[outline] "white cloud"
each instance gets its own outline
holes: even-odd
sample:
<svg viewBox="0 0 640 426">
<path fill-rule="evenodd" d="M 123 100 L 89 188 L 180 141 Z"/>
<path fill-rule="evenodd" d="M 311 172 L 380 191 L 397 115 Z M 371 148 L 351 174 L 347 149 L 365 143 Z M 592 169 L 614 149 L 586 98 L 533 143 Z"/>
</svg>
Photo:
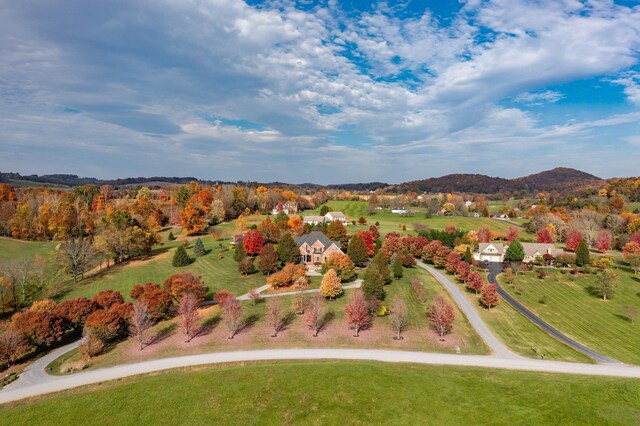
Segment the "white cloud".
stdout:
<svg viewBox="0 0 640 426">
<path fill-rule="evenodd" d="M 537 106 L 542 105 L 548 103 L 555 103 L 564 98 L 563 94 L 559 92 L 550 90 L 544 90 L 537 92 L 528 92 L 517 95 L 514 99 L 515 102 L 524 104 L 530 106 Z"/>
<path fill-rule="evenodd" d="M 640 106 L 640 72 L 629 71 L 621 74 L 620 76 L 614 79 L 608 80 L 612 83 L 624 86 L 624 92 L 630 102 Z"/>
</svg>

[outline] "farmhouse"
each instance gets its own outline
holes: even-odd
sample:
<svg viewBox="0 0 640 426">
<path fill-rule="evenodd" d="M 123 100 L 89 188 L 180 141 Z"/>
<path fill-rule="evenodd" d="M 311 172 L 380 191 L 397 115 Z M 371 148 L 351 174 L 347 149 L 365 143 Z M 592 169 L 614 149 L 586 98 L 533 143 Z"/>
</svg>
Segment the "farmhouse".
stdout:
<svg viewBox="0 0 640 426">
<path fill-rule="evenodd" d="M 486 261 L 491 262 L 504 262 L 504 255 L 506 251 L 506 246 L 501 243 L 494 243 L 480 243 L 478 252 L 474 254 L 474 259 L 482 262 Z"/>
<path fill-rule="evenodd" d="M 300 259 L 301 263 L 308 265 L 319 264 L 324 263 L 333 253 L 342 252 L 340 248 L 340 242 L 331 240 L 323 233 L 318 231 L 314 231 L 310 233 L 296 238 L 295 241 L 298 246 L 301 258 Z"/>
<path fill-rule="evenodd" d="M 315 215 L 306 215 L 308 216 L 304 216 L 303 221 L 304 224 L 313 225 L 323 224 L 325 220 L 325 216 Z"/>
<path fill-rule="evenodd" d="M 533 262 L 537 258 L 543 257 L 544 255 L 549 254 L 555 258 L 558 251 L 554 244 L 548 243 L 522 243 L 525 254 L 523 261 L 525 263 Z"/>
<path fill-rule="evenodd" d="M 315 225 L 332 222 L 337 220 L 346 226 L 349 224 L 347 216 L 340 212 L 328 212 L 325 216 L 315 215 L 308 215 L 303 217 L 303 224 Z"/>
</svg>

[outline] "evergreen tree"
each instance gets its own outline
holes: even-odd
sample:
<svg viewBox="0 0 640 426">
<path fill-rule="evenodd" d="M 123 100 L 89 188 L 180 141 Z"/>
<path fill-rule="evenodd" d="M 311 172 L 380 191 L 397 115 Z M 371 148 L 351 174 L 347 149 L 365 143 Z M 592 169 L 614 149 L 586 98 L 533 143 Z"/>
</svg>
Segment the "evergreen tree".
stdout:
<svg viewBox="0 0 640 426">
<path fill-rule="evenodd" d="M 363 279 L 362 289 L 366 297 L 373 297 L 379 300 L 383 300 L 386 295 L 384 288 L 385 283 L 378 270 L 370 264 L 365 271 Z"/>
<path fill-rule="evenodd" d="M 470 265 L 474 264 L 473 263 L 473 259 L 470 247 L 467 247 L 465 252 L 463 260 Z"/>
<path fill-rule="evenodd" d="M 330 240 L 335 241 L 339 241 L 343 247 L 347 245 L 348 241 L 347 228 L 340 221 L 336 220 L 331 222 L 323 232 L 325 233 Z"/>
<path fill-rule="evenodd" d="M 288 263 L 297 263 L 298 259 L 300 255 L 299 249 L 292 236 L 288 233 L 284 233 L 281 237 L 278 243 L 277 249 L 277 253 L 281 262 L 285 264 Z"/>
<path fill-rule="evenodd" d="M 588 246 L 586 240 L 582 239 L 578 245 L 576 252 L 576 266 L 584 266 L 590 264 L 590 255 Z"/>
<path fill-rule="evenodd" d="M 194 245 L 193 251 L 196 256 L 200 257 L 205 255 L 206 253 L 204 245 L 201 239 L 197 238 Z"/>
<path fill-rule="evenodd" d="M 242 242 L 238 242 L 235 244 L 234 259 L 237 263 L 241 262 L 247 255 Z"/>
<path fill-rule="evenodd" d="M 403 267 L 402 262 L 400 256 L 396 255 L 394 261 L 392 265 L 392 270 L 393 276 L 397 279 L 398 279 L 402 278 L 403 274 Z"/>
<path fill-rule="evenodd" d="M 278 266 L 279 259 L 277 254 L 274 249 L 272 244 L 265 244 L 259 254 L 258 265 L 258 270 L 267 276 L 276 271 Z"/>
<path fill-rule="evenodd" d="M 506 260 L 513 262 L 520 262 L 523 260 L 525 255 L 524 250 L 521 244 L 518 240 L 513 240 L 507 249 L 505 256 Z"/>
<path fill-rule="evenodd" d="M 370 265 L 369 266 L 373 265 L 373 268 L 377 270 L 378 274 L 382 279 L 384 284 L 389 284 L 391 281 L 391 276 L 387 260 L 382 251 L 379 251 L 374 257 Z"/>
<path fill-rule="evenodd" d="M 176 238 L 172 232 L 171 230 L 168 236 L 168 240 L 170 241 L 174 241 Z"/>
<path fill-rule="evenodd" d="M 179 267 L 189 265 L 192 261 L 192 260 L 188 255 L 185 249 L 181 244 L 177 249 L 173 257 L 172 261 L 172 265 L 175 267 Z"/>
<path fill-rule="evenodd" d="M 328 205 L 323 205 L 320 210 L 320 215 L 325 216 L 330 210 Z"/>
<path fill-rule="evenodd" d="M 368 251 L 365 242 L 361 234 L 356 234 L 350 239 L 347 254 L 351 258 L 352 262 L 358 266 L 363 266 L 368 259 Z"/>
</svg>

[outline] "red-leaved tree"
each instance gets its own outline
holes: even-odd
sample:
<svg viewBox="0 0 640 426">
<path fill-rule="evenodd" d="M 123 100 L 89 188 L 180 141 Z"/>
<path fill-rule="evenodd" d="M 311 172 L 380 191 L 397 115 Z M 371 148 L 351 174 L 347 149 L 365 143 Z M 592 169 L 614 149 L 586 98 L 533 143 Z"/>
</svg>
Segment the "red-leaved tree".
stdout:
<svg viewBox="0 0 640 426">
<path fill-rule="evenodd" d="M 44 347 L 50 346 L 59 341 L 64 337 L 65 329 L 63 319 L 49 312 L 43 311 L 37 311 L 27 310 L 13 314 L 12 321 L 13 328 L 25 335 L 30 342 L 35 346 Z"/>
<path fill-rule="evenodd" d="M 597 235 L 595 243 L 595 247 L 599 250 L 603 252 L 608 250 L 611 248 L 612 238 L 610 231 L 605 229 L 601 229 Z"/>
<path fill-rule="evenodd" d="M 99 304 L 84 297 L 73 299 L 63 301 L 57 305 L 53 311 L 53 314 L 58 316 L 64 320 L 69 326 L 76 330 L 80 330 L 83 327 L 86 320 L 89 315 L 99 308 Z"/>
<path fill-rule="evenodd" d="M 349 326 L 356 331 L 354 337 L 359 337 L 359 331 L 368 327 L 371 322 L 370 310 L 364 294 L 359 288 L 350 294 L 349 300 L 345 308 L 345 312 Z"/>
<path fill-rule="evenodd" d="M 462 282 L 466 282 L 471 271 L 470 269 L 470 265 L 466 262 L 465 261 L 461 261 L 457 264 L 456 268 L 456 272 L 458 279 Z"/>
<path fill-rule="evenodd" d="M 489 243 L 491 240 L 491 232 L 489 228 L 485 227 L 482 227 L 478 229 L 477 233 L 478 241 L 482 243 Z"/>
<path fill-rule="evenodd" d="M 497 289 L 496 285 L 492 284 L 486 284 L 482 289 L 482 294 L 480 300 L 481 303 L 490 310 L 494 306 L 498 303 L 499 298 L 497 293 Z"/>
<path fill-rule="evenodd" d="M 178 310 L 179 318 L 179 323 L 186 340 L 185 343 L 190 342 L 197 334 L 200 330 L 200 316 L 198 310 L 198 301 L 197 296 L 192 293 L 184 293 L 180 301 Z"/>
<path fill-rule="evenodd" d="M 575 230 L 572 230 L 568 231 L 566 238 L 566 247 L 570 250 L 575 251 L 582 240 L 583 239 L 583 235 L 581 231 L 573 229 Z"/>
<path fill-rule="evenodd" d="M 310 300 L 305 310 L 304 317 L 305 324 L 312 330 L 314 331 L 314 337 L 317 337 L 318 333 L 324 324 L 324 314 L 323 310 L 324 306 L 324 299 L 319 293 L 312 298 Z"/>
<path fill-rule="evenodd" d="M 94 295 L 93 301 L 97 303 L 103 309 L 110 309 L 112 306 L 124 303 L 124 299 L 123 295 L 119 292 L 112 290 L 106 290 L 99 292 L 95 297 Z"/>
<path fill-rule="evenodd" d="M 168 313 L 172 305 L 173 301 L 172 297 L 168 290 L 160 287 L 158 284 L 152 283 L 146 283 L 144 284 L 134 286 L 130 293 L 130 295 L 134 300 L 144 302 L 150 315 L 156 320 L 164 318 Z"/>
<path fill-rule="evenodd" d="M 241 302 L 234 296 L 228 298 L 222 306 L 222 317 L 227 325 L 228 331 L 228 339 L 233 339 L 235 335 L 238 331 L 240 327 L 241 323 L 241 317 L 242 311 Z"/>
<path fill-rule="evenodd" d="M 538 229 L 536 233 L 536 239 L 537 243 L 553 243 L 553 240 L 551 235 L 549 231 L 550 230 L 545 227 Z"/>
<path fill-rule="evenodd" d="M 255 256 L 259 254 L 263 247 L 266 241 L 265 237 L 260 231 L 256 230 L 251 230 L 244 234 L 243 242 L 243 246 L 247 254 Z"/>
<path fill-rule="evenodd" d="M 154 319 L 145 302 L 141 300 L 137 300 L 134 304 L 131 316 L 129 320 L 129 334 L 138 342 L 140 351 L 142 351 L 145 345 L 147 345 L 149 341 L 149 332 L 154 323 Z"/>
<path fill-rule="evenodd" d="M 432 327 L 439 335 L 442 341 L 445 335 L 450 333 L 452 330 L 455 317 L 453 306 L 441 295 L 434 296 L 434 298 L 429 308 L 428 315 L 429 320 Z"/>
<path fill-rule="evenodd" d="M 466 283 L 467 288 L 474 291 L 476 295 L 477 295 L 484 285 L 484 281 L 482 276 L 478 271 L 473 271 L 469 273 Z"/>
<path fill-rule="evenodd" d="M 199 302 L 205 301 L 206 292 L 206 288 L 201 276 L 195 276 L 191 273 L 186 271 L 173 274 L 164 281 L 163 288 L 168 291 L 178 303 L 184 293 L 191 293 L 195 295 Z"/>
<path fill-rule="evenodd" d="M 517 227 L 513 226 L 509 226 L 508 230 L 505 236 L 507 242 L 509 243 L 513 240 L 519 238 L 520 234 L 519 230 Z"/>
</svg>

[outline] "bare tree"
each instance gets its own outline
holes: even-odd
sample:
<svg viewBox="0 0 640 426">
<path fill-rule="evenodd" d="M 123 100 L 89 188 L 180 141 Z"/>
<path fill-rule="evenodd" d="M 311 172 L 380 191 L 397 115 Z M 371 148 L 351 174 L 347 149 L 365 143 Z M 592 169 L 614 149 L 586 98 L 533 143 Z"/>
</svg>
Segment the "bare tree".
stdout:
<svg viewBox="0 0 640 426">
<path fill-rule="evenodd" d="M 180 301 L 178 312 L 180 316 L 179 322 L 183 332 L 186 337 L 185 343 L 190 342 L 197 334 L 200 330 L 200 316 L 198 310 L 198 298 L 192 293 L 184 293 Z"/>
<path fill-rule="evenodd" d="M 87 239 L 80 237 L 75 238 L 71 238 L 61 244 L 58 253 L 58 263 L 63 269 L 72 274 L 75 284 L 79 275 L 84 279 L 84 273 L 90 270 L 94 263 L 96 253 L 91 242 Z"/>
<path fill-rule="evenodd" d="M 324 297 L 318 294 L 312 298 L 311 298 L 305 310 L 304 316 L 305 323 L 308 327 L 314 331 L 314 337 L 317 337 L 318 333 L 324 324 Z"/>
<path fill-rule="evenodd" d="M 130 335 L 138 341 L 139 345 L 139 351 L 143 350 L 144 346 L 148 344 L 149 331 L 154 324 L 154 320 L 150 312 L 146 303 L 141 300 L 137 300 L 133 305 L 133 311 L 130 318 L 129 331 Z"/>
<path fill-rule="evenodd" d="M 242 310 L 240 301 L 234 296 L 230 296 L 222 305 L 222 316 L 226 323 L 229 332 L 228 339 L 233 339 L 235 335 L 238 331 L 240 327 L 240 321 Z"/>
<path fill-rule="evenodd" d="M 408 326 L 408 320 L 407 307 L 404 301 L 396 295 L 393 300 L 391 309 L 390 320 L 396 332 L 395 340 L 403 340 L 402 333 Z"/>
<path fill-rule="evenodd" d="M 251 289 L 248 293 L 248 296 L 254 306 L 261 300 L 261 296 L 259 292 L 255 289 Z"/>
<path fill-rule="evenodd" d="M 276 298 L 272 298 L 267 304 L 267 314 L 269 323 L 273 329 L 273 333 L 271 337 L 276 337 L 283 325 L 282 312 L 282 307 L 280 301 Z"/>
</svg>

